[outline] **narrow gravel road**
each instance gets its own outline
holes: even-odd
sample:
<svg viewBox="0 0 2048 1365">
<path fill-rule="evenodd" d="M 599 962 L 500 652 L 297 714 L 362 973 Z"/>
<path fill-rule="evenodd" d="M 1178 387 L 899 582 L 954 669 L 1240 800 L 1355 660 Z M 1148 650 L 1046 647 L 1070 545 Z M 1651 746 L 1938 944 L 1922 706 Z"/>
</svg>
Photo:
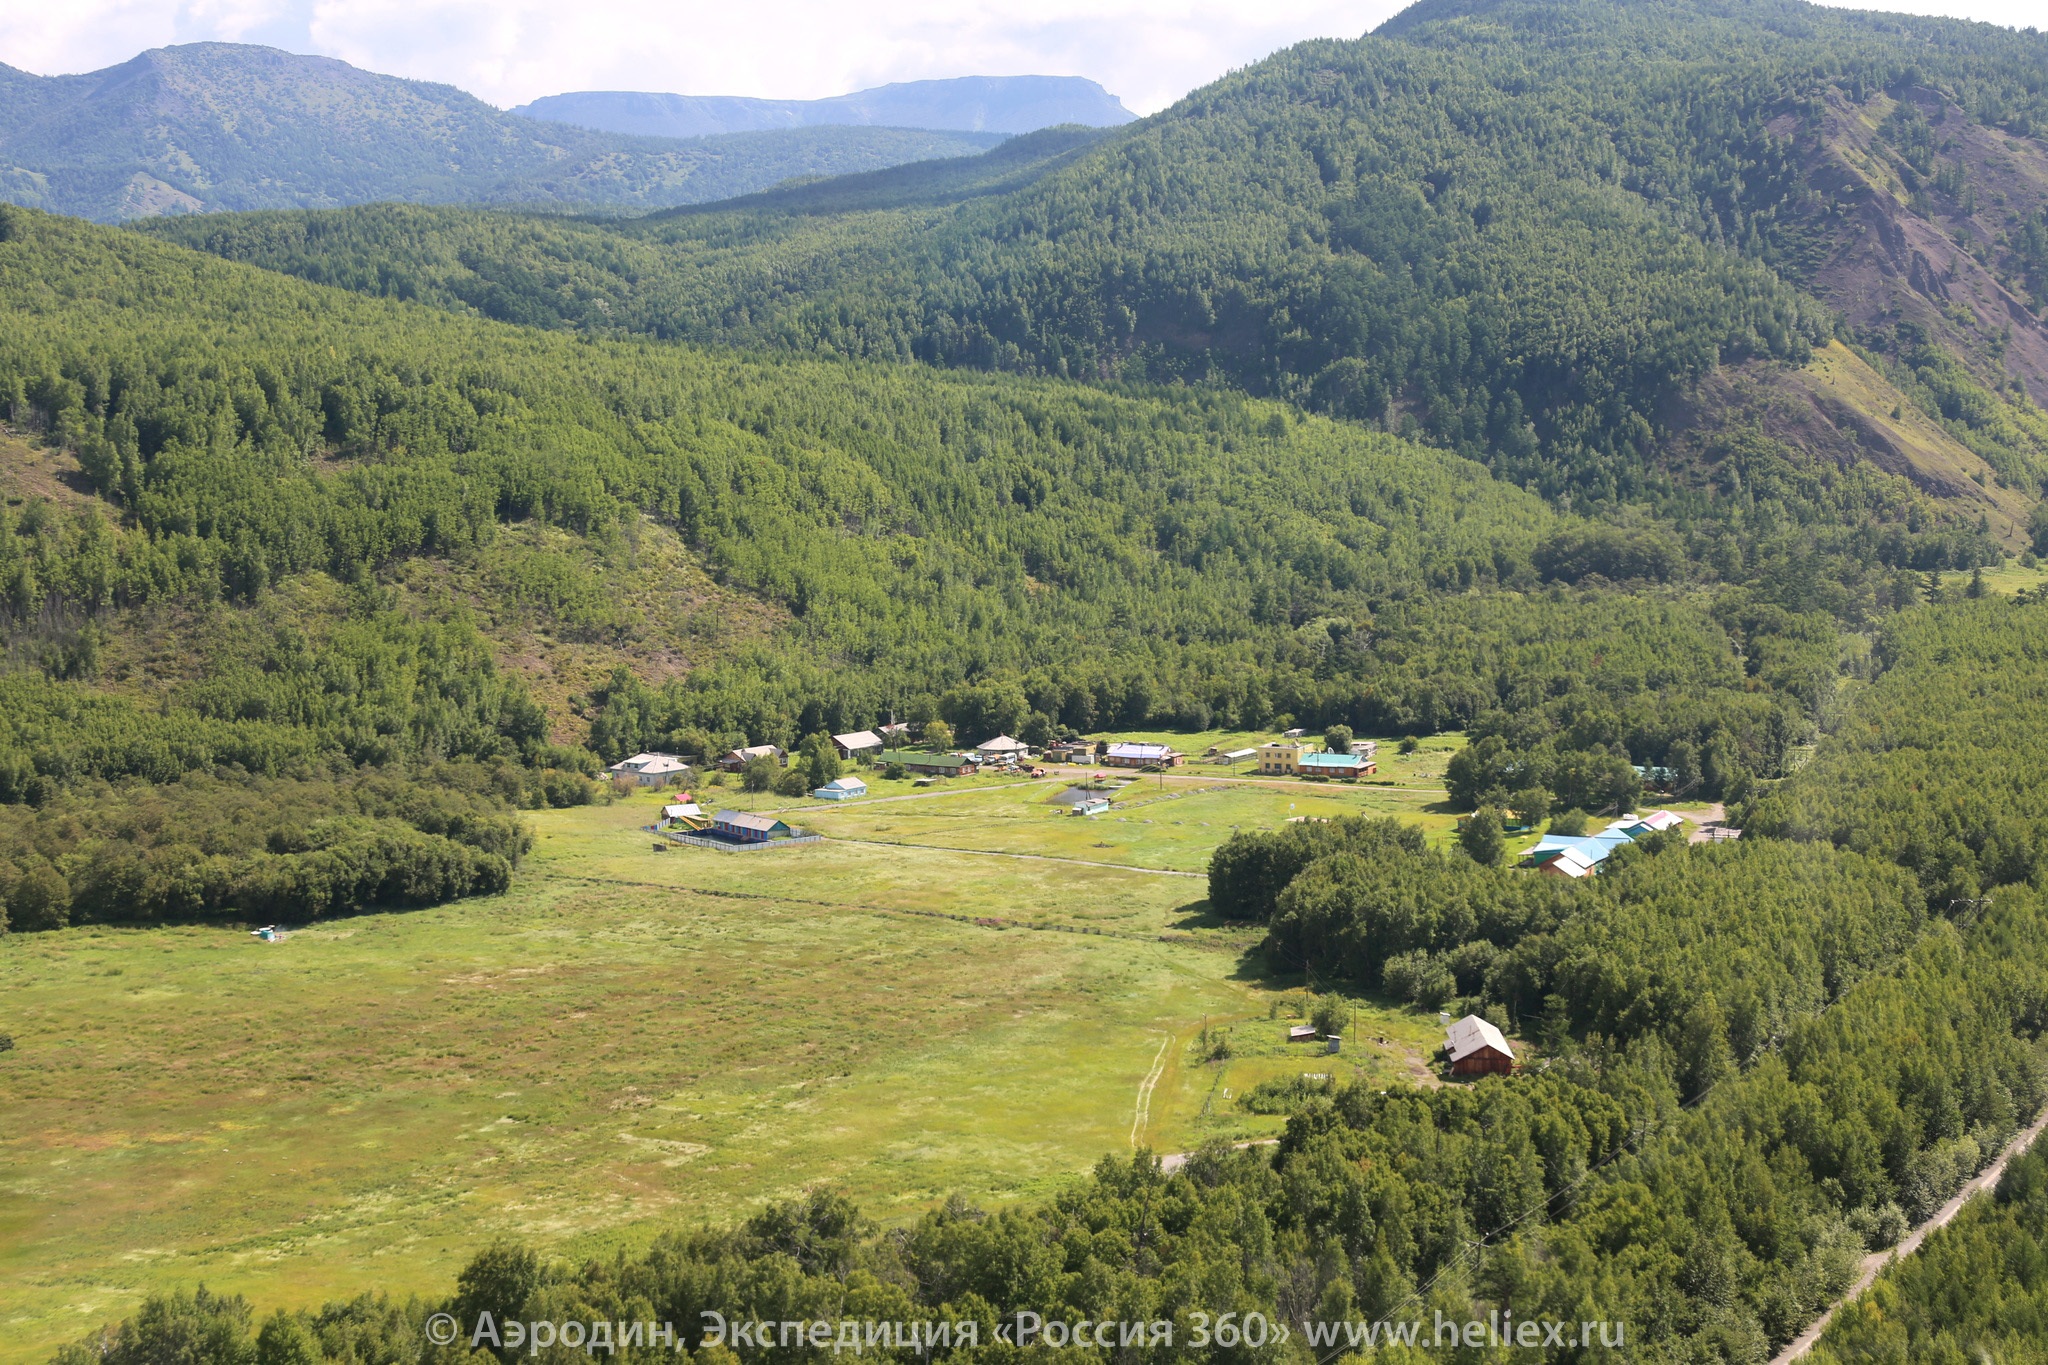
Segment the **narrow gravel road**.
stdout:
<svg viewBox="0 0 2048 1365">
<path fill-rule="evenodd" d="M 1834 1305 L 1773 1359 L 1772 1365 L 1782 1365 L 1800 1359 L 1812 1349 L 1839 1308 L 1859 1297 L 1894 1259 L 1912 1255 L 1930 1233 L 1950 1223 L 1972 1196 L 1994 1187 L 2012 1157 L 2023 1154 L 2048 1124 L 2048 1109 L 2008 1144 L 1995 1162 L 1967 1184 L 1931 1218 L 1915 1230 L 1896 1247 L 1865 1256 L 1856 1281 Z"/>
</svg>

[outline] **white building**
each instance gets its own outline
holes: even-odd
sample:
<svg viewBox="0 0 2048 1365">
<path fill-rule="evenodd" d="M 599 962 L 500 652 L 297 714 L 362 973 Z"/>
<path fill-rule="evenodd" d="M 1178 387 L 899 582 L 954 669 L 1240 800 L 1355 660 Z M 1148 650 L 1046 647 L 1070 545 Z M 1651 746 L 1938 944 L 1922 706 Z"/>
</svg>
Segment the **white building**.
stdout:
<svg viewBox="0 0 2048 1365">
<path fill-rule="evenodd" d="M 611 766 L 608 771 L 615 776 L 631 776 L 642 786 L 660 786 L 672 779 L 687 775 L 692 769 L 676 755 L 654 752 L 641 752 Z"/>
<path fill-rule="evenodd" d="M 849 800 L 868 795 L 868 785 L 859 777 L 848 775 L 833 779 L 811 792 L 813 797 L 825 800 Z"/>
</svg>

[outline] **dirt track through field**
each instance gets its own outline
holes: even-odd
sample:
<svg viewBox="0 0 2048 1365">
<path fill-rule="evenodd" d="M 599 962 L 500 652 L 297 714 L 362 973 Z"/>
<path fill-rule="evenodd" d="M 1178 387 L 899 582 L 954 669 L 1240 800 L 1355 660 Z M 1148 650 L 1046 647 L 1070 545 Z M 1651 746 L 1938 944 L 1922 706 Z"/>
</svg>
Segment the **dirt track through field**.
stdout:
<svg viewBox="0 0 2048 1365">
<path fill-rule="evenodd" d="M 1864 1293 L 1887 1266 L 1916 1252 L 1928 1235 L 1951 1222 L 1971 1198 L 1994 1187 L 2012 1158 L 2024 1153 L 2048 1124 L 2048 1108 L 2008 1144 L 1994 1163 L 1967 1184 L 1926 1222 L 1915 1230 L 1895 1248 L 1872 1253 L 1863 1259 L 1856 1281 L 1828 1310 L 1773 1359 L 1770 1365 L 1786 1365 L 1809 1354 L 1838 1310 Z"/>
</svg>

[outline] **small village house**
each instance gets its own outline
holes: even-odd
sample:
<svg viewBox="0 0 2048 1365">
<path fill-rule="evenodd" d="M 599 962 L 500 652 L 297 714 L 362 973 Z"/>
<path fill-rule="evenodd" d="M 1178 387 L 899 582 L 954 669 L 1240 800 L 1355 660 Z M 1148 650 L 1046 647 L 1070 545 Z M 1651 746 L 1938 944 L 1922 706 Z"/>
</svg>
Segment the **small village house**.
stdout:
<svg viewBox="0 0 2048 1365">
<path fill-rule="evenodd" d="M 856 732 L 831 736 L 831 740 L 840 758 L 849 761 L 864 757 L 869 757 L 882 751 L 885 746 L 883 737 L 870 729 Z"/>
<path fill-rule="evenodd" d="M 692 770 L 678 755 L 656 752 L 640 752 L 611 766 L 607 771 L 616 777 L 630 777 L 642 786 L 661 786 L 672 780 L 682 780 L 691 774 Z"/>
<path fill-rule="evenodd" d="M 980 767 L 979 760 L 973 755 L 953 753 L 935 753 L 919 750 L 884 750 L 875 760 L 881 764 L 899 764 L 908 772 L 923 776 L 951 777 L 976 775 Z"/>
<path fill-rule="evenodd" d="M 856 799 L 868 795 L 868 785 L 858 776 L 846 775 L 831 780 L 812 791 L 812 796 L 819 799 L 836 801 Z"/>
<path fill-rule="evenodd" d="M 717 766 L 728 772 L 739 772 L 752 760 L 759 757 L 768 757 L 780 764 L 786 764 L 786 754 L 780 747 L 770 744 L 766 744 L 730 750 L 717 761 Z"/>
<path fill-rule="evenodd" d="M 1558 848 L 1537 856 L 1532 864 L 1540 874 L 1576 880 L 1589 875 L 1596 869 L 1597 863 L 1575 848 Z"/>
<path fill-rule="evenodd" d="M 1095 755 L 1095 744 L 1091 741 L 1080 739 L 1057 741 L 1045 749 L 1044 756 L 1048 761 L 1086 764 L 1092 762 Z"/>
<path fill-rule="evenodd" d="M 1030 755 L 1030 746 L 1022 741 L 1006 735 L 999 735 L 978 745 L 974 751 L 981 762 L 988 765 L 1013 765 Z"/>
<path fill-rule="evenodd" d="M 1185 755 L 1165 744 L 1136 742 L 1118 742 L 1110 745 L 1102 761 L 1109 766 L 1128 768 L 1161 767 L 1175 767 L 1185 762 Z"/>
<path fill-rule="evenodd" d="M 714 833 L 739 842 L 764 843 L 774 839 L 790 837 L 794 831 L 784 822 L 770 815 L 722 810 L 713 817 L 712 828 Z"/>
<path fill-rule="evenodd" d="M 1366 773 L 1374 770 L 1375 766 L 1351 753 L 1307 752 L 1300 755 L 1296 762 L 1297 773 L 1304 777 L 1354 781 Z"/>
<path fill-rule="evenodd" d="M 1446 1050 L 1453 1076 L 1466 1076 L 1511 1073 L 1516 1060 L 1507 1041 L 1496 1025 L 1476 1015 L 1468 1015 L 1449 1026 L 1446 1033 Z"/>
</svg>

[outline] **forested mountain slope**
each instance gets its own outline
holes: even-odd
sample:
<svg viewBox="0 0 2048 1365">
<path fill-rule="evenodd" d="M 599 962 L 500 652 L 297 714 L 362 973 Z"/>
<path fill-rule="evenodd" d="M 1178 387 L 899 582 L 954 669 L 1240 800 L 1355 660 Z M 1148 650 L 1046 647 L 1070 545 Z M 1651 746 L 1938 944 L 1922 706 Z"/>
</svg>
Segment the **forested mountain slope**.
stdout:
<svg viewBox="0 0 2048 1365">
<path fill-rule="evenodd" d="M 1001 140 L 995 134 L 946 134 L 890 128 L 792 129 L 686 142 L 602 133 L 514 117 L 452 87 L 377 75 L 335 60 L 246 45 L 205 43 L 150 50 L 119 66 L 83 75 L 44 78 L 0 66 L 0 197 L 16 203 L 107 221 L 170 213 L 327 206 L 377 200 L 662 206 L 742 195 L 797 176 L 834 175 L 983 150 Z"/>
<path fill-rule="evenodd" d="M 1782 0 L 1542 0 L 1420 6 L 1358 42 L 1307 42 L 1216 83 L 1023 187 L 951 206 L 885 208 L 823 216 L 756 207 L 587 229 L 442 218 L 423 237 L 323 229 L 319 248 L 188 224 L 169 229 L 256 262 L 354 280 L 423 282 L 422 255 L 465 263 L 430 295 L 448 301 L 491 281 L 580 326 L 1075 377 L 1220 381 L 1427 437 L 1557 498 L 1683 503 L 1701 493 L 1739 497 L 1749 483 L 1869 461 L 1911 480 L 2010 541 L 2018 538 L 2048 467 L 2042 288 L 2046 38 L 1978 25 L 1854 14 Z"/>
<path fill-rule="evenodd" d="M 788 357 L 749 358 L 636 339 L 593 341 L 328 290 L 146 239 L 15 209 L 0 219 L 0 295 L 13 321 L 0 345 L 0 400 L 22 437 L 0 442 L 12 505 L 0 512 L 0 576 L 13 661 L 67 686 L 23 693 L 4 797 L 37 799 L 74 778 L 168 777 L 229 761 L 270 773 L 329 754 L 368 764 L 419 755 L 524 767 L 494 782 L 532 797 L 550 778 L 653 743 L 702 750 L 869 726 L 888 714 L 944 715 L 972 733 L 1300 720 L 1416 734 L 1483 723 L 1556 760 L 1560 790 L 1629 794 L 1627 762 L 1713 751 L 1716 792 L 1778 771 L 1833 694 L 1837 620 L 1866 621 L 1921 593 L 1897 562 L 1974 553 L 1971 538 L 1807 525 L 1786 508 L 1759 501 L 1750 520 L 1688 537 L 1581 523 L 1465 461 L 1370 430 L 1221 392 L 1108 390 L 1066 382 Z M 193 722 L 140 725 L 125 708 L 139 701 Z M 1715 594 L 1716 563 L 1751 586 Z M 88 681 L 113 697 L 77 711 Z"/>
<path fill-rule="evenodd" d="M 972 76 L 896 83 L 825 99 L 793 100 L 612 91 L 586 91 L 544 97 L 511 110 L 514 114 L 606 131 L 647 136 L 692 137 L 723 133 L 814 126 L 849 125 L 1024 134 L 1065 123 L 1104 128 L 1130 122 L 1135 117 L 1096 82 L 1078 77 L 1024 76 L 996 77 Z"/>
<path fill-rule="evenodd" d="M 12 321 L 0 358 L 11 420 L 76 458 L 77 479 L 100 498 L 77 508 L 41 499 L 5 516 L 11 617 L 29 627 L 56 605 L 86 614 L 185 598 L 250 602 L 309 571 L 359 583 L 418 558 L 472 563 L 548 609 L 560 629 L 606 637 L 613 627 L 592 571 L 629 573 L 644 520 L 672 529 L 719 581 L 788 615 L 795 658 L 757 663 L 737 692 L 696 691 L 718 729 L 786 725 L 819 696 L 866 718 L 896 697 L 1034 663 L 1120 659 L 1144 676 L 1222 681 L 1324 612 L 1362 618 L 1370 600 L 1484 582 L 1536 580 L 1530 557 L 1555 518 L 1531 497 L 1398 441 L 1225 396 L 1116 396 L 1073 386 L 799 360 L 750 360 L 634 341 L 600 345 L 331 292 L 123 234 L 11 209 L 0 246 L 0 280 Z M 567 532 L 566 551 L 538 538 L 492 569 L 493 544 L 512 525 Z"/>
</svg>

